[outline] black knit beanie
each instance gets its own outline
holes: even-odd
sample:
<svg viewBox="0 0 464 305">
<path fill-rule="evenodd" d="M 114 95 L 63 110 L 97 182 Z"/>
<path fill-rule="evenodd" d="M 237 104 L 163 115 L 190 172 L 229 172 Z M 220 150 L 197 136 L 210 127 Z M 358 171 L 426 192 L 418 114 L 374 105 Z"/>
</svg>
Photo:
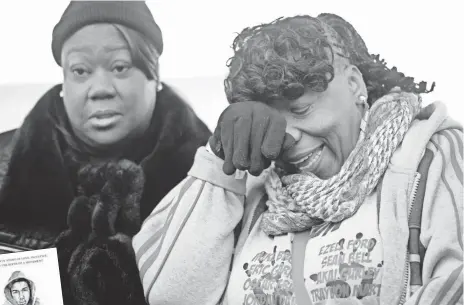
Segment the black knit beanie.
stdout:
<svg viewBox="0 0 464 305">
<path fill-rule="evenodd" d="M 61 66 L 61 53 L 64 42 L 79 29 L 87 25 L 98 23 L 114 23 L 126 26 L 143 34 L 153 45 L 160 55 L 162 54 L 163 46 L 162 32 L 156 23 L 149 9 L 144 1 L 71 1 L 62 16 L 60 20 L 55 26 L 53 30 L 52 45 L 52 50 L 55 61 Z"/>
</svg>

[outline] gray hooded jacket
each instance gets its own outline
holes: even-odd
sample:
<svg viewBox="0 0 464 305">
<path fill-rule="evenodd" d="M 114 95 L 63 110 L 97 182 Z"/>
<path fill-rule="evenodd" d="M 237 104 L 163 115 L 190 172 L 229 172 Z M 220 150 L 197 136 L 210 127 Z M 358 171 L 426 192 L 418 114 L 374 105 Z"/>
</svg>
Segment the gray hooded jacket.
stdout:
<svg viewBox="0 0 464 305">
<path fill-rule="evenodd" d="M 27 304 L 28 305 L 41 305 L 40 301 L 39 300 L 36 296 L 36 288 L 34 282 L 26 277 L 23 272 L 19 271 L 14 271 L 16 272 L 13 272 L 4 288 L 4 293 L 6 300 L 4 304 L 5 305 L 18 305 L 14 299 L 13 298 L 11 292 L 11 287 L 13 283 L 14 282 L 18 280 L 23 280 L 27 282 L 28 282 L 30 289 L 30 298 Z"/>
</svg>

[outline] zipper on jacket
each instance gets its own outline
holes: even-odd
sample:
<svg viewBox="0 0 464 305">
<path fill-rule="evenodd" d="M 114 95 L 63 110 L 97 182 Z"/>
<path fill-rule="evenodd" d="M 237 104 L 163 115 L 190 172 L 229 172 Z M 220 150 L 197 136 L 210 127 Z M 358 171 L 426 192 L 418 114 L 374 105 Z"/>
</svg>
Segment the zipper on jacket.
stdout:
<svg viewBox="0 0 464 305">
<path fill-rule="evenodd" d="M 262 205 L 265 205 L 267 200 L 266 195 L 264 195 L 260 200 L 260 201 L 253 211 L 250 225 L 248 230 L 248 234 L 250 234 L 254 226 L 258 219 L 257 218 L 262 214 L 262 210 L 259 214 Z"/>
<path fill-rule="evenodd" d="M 257 215 L 257 211 L 259 207 L 258 205 L 254 210 L 252 216 L 250 226 L 248 230 L 248 234 L 250 234 L 254 225 L 257 220 L 256 219 Z"/>
<path fill-rule="evenodd" d="M 408 287 L 409 281 L 410 272 L 409 267 L 409 250 L 407 247 L 406 253 L 404 270 L 403 281 L 403 287 L 402 292 L 400 298 L 399 305 L 403 305 L 406 301 Z M 408 209 L 408 223 L 409 225 L 410 218 L 416 197 L 419 184 L 421 176 L 420 173 L 416 172 L 415 174 L 413 186 L 411 196 L 409 203 L 410 203 Z"/>
</svg>

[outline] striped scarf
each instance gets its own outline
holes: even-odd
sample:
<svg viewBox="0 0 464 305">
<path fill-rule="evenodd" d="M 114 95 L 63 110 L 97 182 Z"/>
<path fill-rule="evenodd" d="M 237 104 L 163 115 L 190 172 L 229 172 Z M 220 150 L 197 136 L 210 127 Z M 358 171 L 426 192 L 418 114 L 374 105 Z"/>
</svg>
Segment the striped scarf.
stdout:
<svg viewBox="0 0 464 305">
<path fill-rule="evenodd" d="M 274 167 L 269 169 L 265 184 L 268 199 L 267 203 L 268 209 L 264 213 L 260 228 L 269 235 L 277 235 L 308 230 L 314 225 L 323 222 L 339 222 L 354 215 L 364 200 L 374 189 L 385 172 L 393 154 L 402 141 L 411 124 L 421 107 L 421 98 L 413 93 L 394 92 L 384 96 L 375 102 L 366 117 L 366 124 L 365 133 L 361 134 L 355 147 L 343 165 L 339 173 L 331 178 L 326 180 L 319 179 L 314 174 L 296 174 L 286 175 Z"/>
</svg>

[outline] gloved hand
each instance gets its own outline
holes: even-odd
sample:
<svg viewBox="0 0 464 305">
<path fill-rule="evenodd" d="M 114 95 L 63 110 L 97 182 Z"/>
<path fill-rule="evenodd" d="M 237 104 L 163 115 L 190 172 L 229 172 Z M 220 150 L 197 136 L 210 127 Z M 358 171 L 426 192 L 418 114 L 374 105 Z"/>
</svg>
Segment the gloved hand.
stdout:
<svg viewBox="0 0 464 305">
<path fill-rule="evenodd" d="M 119 233 L 108 238 L 93 237 L 88 241 L 80 245 L 73 254 L 68 267 L 70 291 L 73 296 L 72 304 L 79 305 L 94 305 L 115 304 L 138 305 L 145 305 L 143 287 L 140 278 L 134 252 L 132 247 L 131 238 L 126 235 Z"/>
<path fill-rule="evenodd" d="M 288 149 L 294 145 L 295 139 L 290 135 L 286 133 L 286 120 L 280 113 L 263 103 L 257 102 L 240 102 L 228 106 L 221 115 L 213 135 L 210 137 L 209 144 L 214 153 L 219 157 L 224 160 L 223 170 L 225 174 L 229 175 L 233 174 L 236 170 L 248 170 L 250 174 L 257 176 L 261 174 L 263 170 L 269 167 L 272 161 L 277 159 L 284 150 Z"/>
<path fill-rule="evenodd" d="M 141 167 L 127 160 L 120 160 L 101 163 L 87 164 L 80 169 L 78 174 L 79 186 L 79 196 L 74 199 L 68 212 L 68 223 L 69 229 L 61 233 L 55 243 L 58 254 L 62 287 L 65 304 L 115 304 L 119 302 L 136 305 L 143 304 L 143 294 L 130 238 L 140 229 L 140 221 L 139 204 L 144 184 L 144 174 Z M 126 285 L 127 280 L 132 283 Z"/>
<path fill-rule="evenodd" d="M 88 204 L 82 202 L 83 206 L 79 209 L 75 207 L 69 210 L 68 222 L 71 229 L 79 225 L 84 226 L 78 230 L 83 231 L 101 236 L 111 236 L 118 232 L 133 236 L 140 228 L 140 209 L 139 205 L 145 181 L 143 169 L 140 166 L 128 160 L 122 160 L 105 162 L 85 165 L 79 171 L 79 192 L 82 197 L 87 198 Z M 77 217 L 75 211 L 80 212 L 86 216 L 84 221 L 77 221 L 74 226 L 71 220 Z"/>
</svg>

